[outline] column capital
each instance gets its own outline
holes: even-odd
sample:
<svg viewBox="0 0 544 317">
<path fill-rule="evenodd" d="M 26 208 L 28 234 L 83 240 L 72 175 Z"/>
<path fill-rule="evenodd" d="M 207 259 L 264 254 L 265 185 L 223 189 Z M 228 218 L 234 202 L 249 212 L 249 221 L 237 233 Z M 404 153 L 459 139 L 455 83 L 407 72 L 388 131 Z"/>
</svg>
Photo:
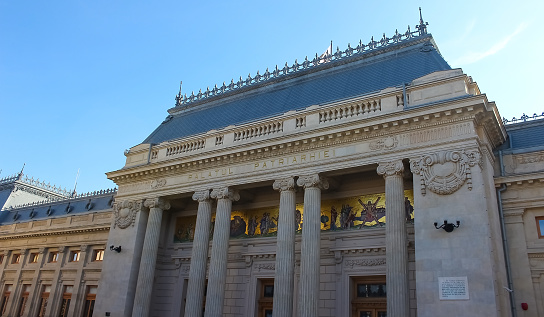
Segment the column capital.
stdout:
<svg viewBox="0 0 544 317">
<path fill-rule="evenodd" d="M 20 250 L 20 254 L 22 255 L 26 255 L 28 251 L 28 249 L 24 248 Z"/>
<path fill-rule="evenodd" d="M 44 254 L 47 248 L 45 247 L 40 247 L 38 252 L 40 253 L 38 254 Z"/>
<path fill-rule="evenodd" d="M 152 208 L 158 208 L 164 211 L 170 209 L 170 203 L 166 200 L 162 198 L 158 197 L 160 198 L 145 199 L 144 206 L 151 209 Z"/>
<path fill-rule="evenodd" d="M 402 160 L 393 160 L 395 161 L 384 162 L 380 162 L 377 169 L 377 173 L 385 178 L 389 176 L 397 175 L 401 176 L 403 175 L 404 167 Z"/>
<path fill-rule="evenodd" d="M 83 252 L 87 252 L 88 246 L 87 244 L 82 244 L 80 247 L 80 251 Z"/>
<path fill-rule="evenodd" d="M 297 181 L 297 185 L 303 187 L 304 189 L 309 188 L 315 187 L 324 190 L 329 188 L 329 184 L 328 179 L 318 174 L 313 174 L 309 175 L 300 175 Z"/>
<path fill-rule="evenodd" d="M 210 197 L 214 199 L 228 199 L 232 201 L 238 201 L 240 198 L 239 192 L 236 190 L 229 187 L 222 187 L 224 188 L 213 189 L 211 192 Z"/>
<path fill-rule="evenodd" d="M 58 252 L 60 253 L 64 253 L 66 250 L 66 246 L 59 246 L 58 248 Z"/>
<path fill-rule="evenodd" d="M 209 190 L 197 191 L 193 194 L 192 199 L 199 202 L 202 202 L 210 200 L 210 190 L 208 189 Z"/>
<path fill-rule="evenodd" d="M 295 188 L 295 184 L 293 176 L 280 179 L 276 180 L 273 184 L 273 188 L 274 190 L 285 191 L 293 191 Z"/>
</svg>

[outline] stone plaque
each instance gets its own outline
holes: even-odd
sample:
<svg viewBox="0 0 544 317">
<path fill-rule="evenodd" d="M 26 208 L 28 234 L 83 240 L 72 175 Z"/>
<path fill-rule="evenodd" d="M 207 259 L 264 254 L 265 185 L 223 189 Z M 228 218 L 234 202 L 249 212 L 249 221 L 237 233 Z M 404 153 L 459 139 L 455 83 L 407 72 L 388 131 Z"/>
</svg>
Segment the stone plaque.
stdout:
<svg viewBox="0 0 544 317">
<path fill-rule="evenodd" d="M 439 300 L 469 300 L 468 282 L 467 277 L 439 277 Z"/>
</svg>

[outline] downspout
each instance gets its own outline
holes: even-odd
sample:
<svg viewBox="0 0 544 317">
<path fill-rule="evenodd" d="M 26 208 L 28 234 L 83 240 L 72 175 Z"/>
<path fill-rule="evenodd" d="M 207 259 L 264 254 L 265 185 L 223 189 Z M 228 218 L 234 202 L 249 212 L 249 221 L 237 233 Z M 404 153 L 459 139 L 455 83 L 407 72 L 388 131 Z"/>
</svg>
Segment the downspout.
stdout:
<svg viewBox="0 0 544 317">
<path fill-rule="evenodd" d="M 505 262 L 508 288 L 512 317 L 517 317 L 517 314 L 515 302 L 515 297 L 513 289 L 513 285 L 511 275 L 511 266 L 507 241 L 503 210 L 502 197 L 502 192 L 506 191 L 507 187 L 504 183 L 497 190 L 498 208 L 501 226 L 501 233 L 502 237 L 503 251 Z M 502 150 L 499 150 L 499 154 L 500 174 L 501 177 L 505 175 L 504 167 L 503 162 L 503 155 Z"/>
</svg>

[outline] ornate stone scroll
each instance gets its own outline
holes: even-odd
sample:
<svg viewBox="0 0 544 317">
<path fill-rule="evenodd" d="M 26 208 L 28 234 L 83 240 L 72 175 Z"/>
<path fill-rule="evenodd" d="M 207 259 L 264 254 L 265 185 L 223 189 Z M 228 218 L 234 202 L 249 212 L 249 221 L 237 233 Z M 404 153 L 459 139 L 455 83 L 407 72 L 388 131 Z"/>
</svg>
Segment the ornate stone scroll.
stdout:
<svg viewBox="0 0 544 317">
<path fill-rule="evenodd" d="M 166 200 L 162 198 L 155 198 L 151 199 L 146 199 L 144 203 L 144 206 L 151 209 L 154 208 L 158 208 L 164 211 L 165 210 L 169 210 L 170 208 L 170 203 Z"/>
<path fill-rule="evenodd" d="M 273 189 L 281 191 L 294 190 L 295 186 L 294 178 L 292 177 L 287 177 L 285 178 L 276 180 L 273 184 Z"/>
<path fill-rule="evenodd" d="M 216 199 L 229 199 L 232 201 L 238 201 L 240 198 L 239 192 L 231 188 L 227 187 L 217 189 L 213 189 L 210 195 L 211 198 Z"/>
<path fill-rule="evenodd" d="M 204 191 L 199 191 L 194 193 L 192 197 L 192 198 L 194 201 L 203 202 L 210 199 L 210 190 L 202 190 Z"/>
<path fill-rule="evenodd" d="M 114 203 L 114 217 L 115 215 L 114 229 L 117 225 L 120 229 L 124 229 L 132 225 L 134 225 L 135 219 L 137 212 L 141 210 L 142 206 L 142 203 L 138 201 L 126 201 L 126 200 L 118 203 Z"/>
<path fill-rule="evenodd" d="M 466 182 L 468 183 L 468 189 L 472 190 L 472 180 L 470 168 L 476 164 L 480 164 L 481 154 L 476 150 L 472 150 L 468 151 L 463 150 L 459 151 L 441 151 L 436 153 L 425 155 L 417 159 L 410 162 L 412 172 L 416 174 L 420 175 L 421 187 L 422 196 L 426 194 L 426 188 L 437 194 L 446 195 L 454 193 Z"/>
<path fill-rule="evenodd" d="M 329 188 L 329 184 L 328 180 L 324 177 L 323 177 L 318 174 L 311 174 L 313 175 L 309 175 L 299 176 L 299 177 L 297 181 L 297 185 L 303 187 L 304 189 L 312 187 L 317 187 L 317 188 L 325 190 Z"/>
</svg>

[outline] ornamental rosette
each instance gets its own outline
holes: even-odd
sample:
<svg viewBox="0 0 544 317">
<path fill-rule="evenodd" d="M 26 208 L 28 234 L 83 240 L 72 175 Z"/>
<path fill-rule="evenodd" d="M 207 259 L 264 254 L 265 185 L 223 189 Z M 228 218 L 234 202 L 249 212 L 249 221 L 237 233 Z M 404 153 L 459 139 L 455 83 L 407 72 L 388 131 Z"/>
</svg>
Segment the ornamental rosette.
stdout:
<svg viewBox="0 0 544 317">
<path fill-rule="evenodd" d="M 420 175 L 420 186 L 422 195 L 425 195 L 427 187 L 431 191 L 437 194 L 446 195 L 453 193 L 463 186 L 466 182 L 470 191 L 472 187 L 471 167 L 480 164 L 481 156 L 478 150 L 462 150 L 460 151 L 442 151 L 435 153 L 425 155 L 410 162 L 411 170 L 414 174 Z"/>
</svg>

